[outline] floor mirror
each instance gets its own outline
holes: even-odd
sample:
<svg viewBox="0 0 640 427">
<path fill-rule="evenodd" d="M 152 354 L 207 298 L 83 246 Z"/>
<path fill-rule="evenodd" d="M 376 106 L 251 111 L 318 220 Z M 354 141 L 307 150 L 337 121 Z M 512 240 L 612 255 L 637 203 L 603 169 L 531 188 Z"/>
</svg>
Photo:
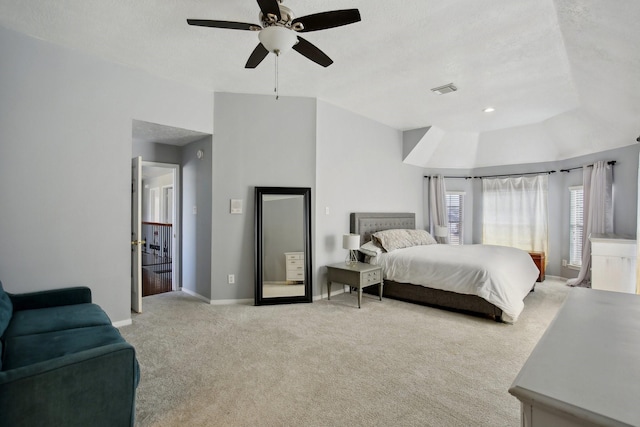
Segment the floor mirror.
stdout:
<svg viewBox="0 0 640 427">
<path fill-rule="evenodd" d="M 282 187 L 255 187 L 255 305 L 302 303 L 312 303 L 311 256 L 311 217 L 310 188 Z"/>
</svg>

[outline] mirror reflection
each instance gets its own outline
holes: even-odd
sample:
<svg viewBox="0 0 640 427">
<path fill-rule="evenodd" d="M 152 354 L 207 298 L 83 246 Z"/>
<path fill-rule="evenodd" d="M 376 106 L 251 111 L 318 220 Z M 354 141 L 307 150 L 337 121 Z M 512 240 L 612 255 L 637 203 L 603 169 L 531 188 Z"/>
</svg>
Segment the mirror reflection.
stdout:
<svg viewBox="0 0 640 427">
<path fill-rule="evenodd" d="M 310 222 L 309 218 L 310 202 L 310 188 L 269 187 L 256 187 L 256 305 L 301 302 L 311 302 L 310 257 Z"/>
<path fill-rule="evenodd" d="M 304 296 L 305 292 L 304 284 L 305 280 L 304 267 L 305 254 L 304 250 L 303 195 L 263 195 L 263 211 L 262 215 L 263 229 L 263 298 L 290 296 Z"/>
</svg>

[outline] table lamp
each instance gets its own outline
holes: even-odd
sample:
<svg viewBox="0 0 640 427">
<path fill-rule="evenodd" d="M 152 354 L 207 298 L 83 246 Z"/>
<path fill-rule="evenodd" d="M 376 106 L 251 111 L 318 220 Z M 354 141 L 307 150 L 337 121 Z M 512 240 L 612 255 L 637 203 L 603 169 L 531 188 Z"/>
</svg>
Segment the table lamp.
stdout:
<svg viewBox="0 0 640 427">
<path fill-rule="evenodd" d="M 435 225 L 435 229 L 434 230 L 436 239 L 437 238 L 442 239 L 443 242 L 446 237 L 448 237 L 449 233 L 448 227 Z"/>
<path fill-rule="evenodd" d="M 349 250 L 349 253 L 345 261 L 345 264 L 352 265 L 358 262 L 356 251 L 360 246 L 360 236 L 357 234 L 344 234 L 343 237 L 343 248 Z"/>
</svg>

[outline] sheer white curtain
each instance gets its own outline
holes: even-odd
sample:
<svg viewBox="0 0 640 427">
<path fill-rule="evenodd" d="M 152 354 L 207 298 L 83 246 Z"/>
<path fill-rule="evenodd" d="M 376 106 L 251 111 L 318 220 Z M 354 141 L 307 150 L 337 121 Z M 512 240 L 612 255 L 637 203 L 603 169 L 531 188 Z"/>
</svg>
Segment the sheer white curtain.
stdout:
<svg viewBox="0 0 640 427">
<path fill-rule="evenodd" d="M 444 227 L 448 229 L 448 222 L 446 204 L 446 193 L 445 180 L 442 174 L 430 177 L 429 201 L 430 225 L 431 223 L 430 231 L 439 243 L 448 243 L 448 237 L 437 237 L 436 234 L 437 227 Z"/>
<path fill-rule="evenodd" d="M 591 271 L 591 243 L 589 237 L 591 233 L 613 233 L 613 191 L 612 186 L 613 180 L 612 167 L 602 160 L 592 165 L 584 166 L 583 171 L 583 206 L 584 224 L 582 254 L 582 264 L 578 277 L 567 280 L 567 285 L 574 286 L 590 287 Z"/>
<path fill-rule="evenodd" d="M 528 251 L 543 252 L 547 253 L 548 245 L 548 212 L 547 208 L 548 190 L 548 174 L 527 177 L 483 179 L 483 243 L 497 245 L 516 247 Z"/>
</svg>

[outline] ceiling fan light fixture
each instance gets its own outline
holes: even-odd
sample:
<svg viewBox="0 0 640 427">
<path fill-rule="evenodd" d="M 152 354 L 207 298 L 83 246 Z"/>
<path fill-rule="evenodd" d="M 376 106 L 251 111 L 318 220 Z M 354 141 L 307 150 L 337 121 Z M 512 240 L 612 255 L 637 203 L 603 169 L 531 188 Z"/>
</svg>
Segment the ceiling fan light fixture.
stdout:
<svg viewBox="0 0 640 427">
<path fill-rule="evenodd" d="M 297 35 L 292 30 L 276 25 L 262 29 L 258 34 L 260 42 L 268 51 L 279 55 L 287 53 L 298 41 Z"/>
</svg>

